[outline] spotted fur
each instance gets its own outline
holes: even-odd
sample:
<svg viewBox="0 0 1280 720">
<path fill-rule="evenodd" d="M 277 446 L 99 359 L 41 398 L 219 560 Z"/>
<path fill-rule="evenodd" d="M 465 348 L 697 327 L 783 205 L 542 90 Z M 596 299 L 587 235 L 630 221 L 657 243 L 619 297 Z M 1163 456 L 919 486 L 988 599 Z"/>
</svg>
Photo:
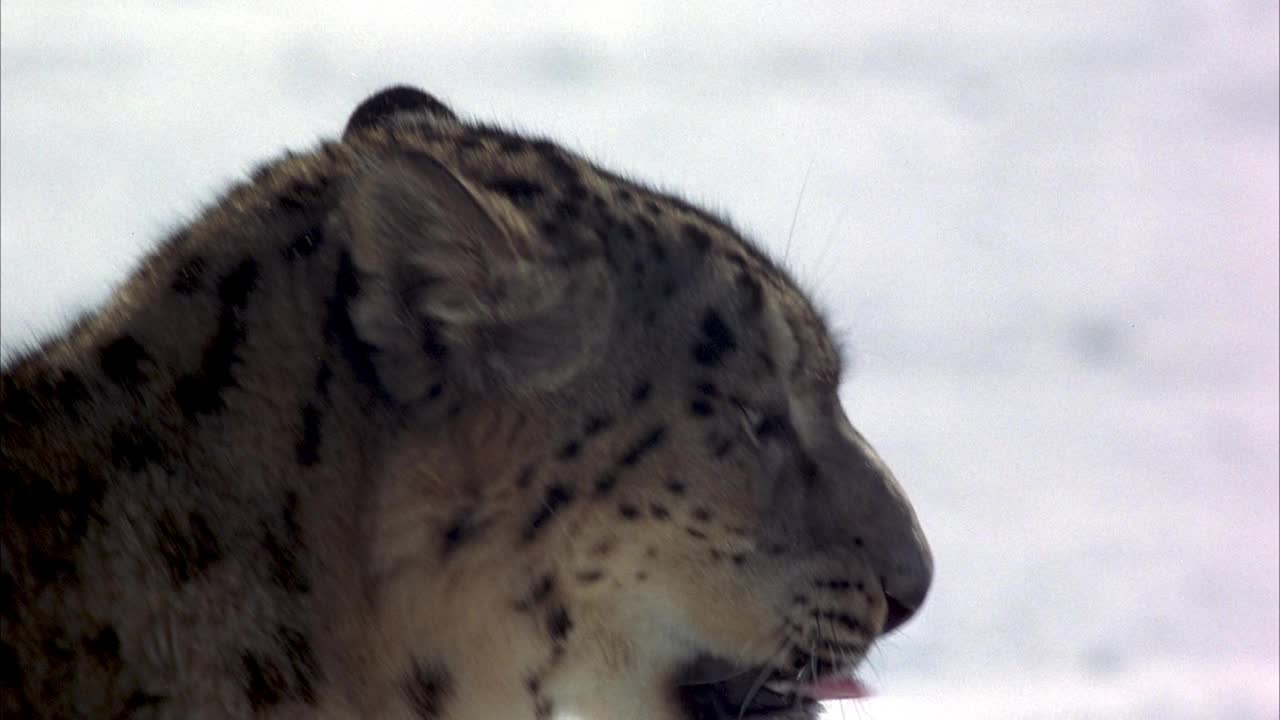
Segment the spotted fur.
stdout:
<svg viewBox="0 0 1280 720">
<path fill-rule="evenodd" d="M 154 251 L 102 309 L 4 368 L 1 389 L 0 713 L 7 717 L 378 717 L 419 719 L 648 717 L 809 716 L 813 706 L 778 694 L 777 706 L 732 694 L 740 679 L 700 677 L 692 670 L 704 656 L 782 684 L 852 670 L 874 641 L 921 606 L 932 564 L 913 511 L 888 470 L 846 419 L 835 396 L 840 364 L 824 324 L 792 281 L 723 219 L 593 165 L 553 142 L 461 119 L 439 101 L 413 88 L 397 87 L 371 97 L 352 114 L 341 139 L 266 164 Z"/>
</svg>

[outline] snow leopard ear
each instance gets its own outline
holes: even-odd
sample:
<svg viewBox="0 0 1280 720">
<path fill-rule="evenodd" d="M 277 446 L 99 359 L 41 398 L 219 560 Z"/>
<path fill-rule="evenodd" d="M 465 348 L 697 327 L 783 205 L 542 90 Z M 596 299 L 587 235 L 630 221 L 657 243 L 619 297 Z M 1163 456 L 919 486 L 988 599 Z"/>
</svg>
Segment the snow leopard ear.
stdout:
<svg viewBox="0 0 1280 720">
<path fill-rule="evenodd" d="M 356 181 L 351 202 L 352 255 L 362 288 L 352 307 L 352 318 L 360 338 L 376 348 L 375 359 L 381 381 L 396 398 L 405 402 L 438 394 L 442 383 L 461 381 L 473 390 L 485 391 L 497 386 L 518 392 L 555 389 L 597 357 L 606 338 L 613 291 L 601 257 L 567 260 L 556 256 L 550 245 L 508 201 L 476 189 L 439 160 L 423 153 L 404 152 L 379 161 Z"/>
<path fill-rule="evenodd" d="M 431 95 L 419 89 L 410 86 L 398 85 L 379 91 L 362 102 L 350 116 L 343 134 L 344 139 L 361 130 L 386 125 L 393 116 L 402 113 L 416 113 L 451 119 L 457 118 L 447 106 Z"/>
</svg>

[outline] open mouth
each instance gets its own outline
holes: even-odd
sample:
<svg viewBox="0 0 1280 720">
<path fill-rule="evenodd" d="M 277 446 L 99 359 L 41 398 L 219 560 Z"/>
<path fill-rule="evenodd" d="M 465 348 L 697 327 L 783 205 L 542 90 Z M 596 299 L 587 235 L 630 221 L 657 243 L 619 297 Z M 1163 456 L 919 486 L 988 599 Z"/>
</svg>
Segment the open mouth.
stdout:
<svg viewBox="0 0 1280 720">
<path fill-rule="evenodd" d="M 781 669 L 768 667 L 742 668 L 716 658 L 705 656 L 695 661 L 680 677 L 678 696 L 689 720 L 771 719 L 776 720 L 809 720 L 817 717 L 820 702 L 828 700 L 862 698 L 870 694 L 866 687 L 854 677 L 835 673 L 819 674 L 816 680 L 803 681 Z M 817 668 L 819 662 L 815 657 L 813 664 L 806 662 L 804 666 Z M 828 664 L 823 670 L 833 670 Z"/>
</svg>

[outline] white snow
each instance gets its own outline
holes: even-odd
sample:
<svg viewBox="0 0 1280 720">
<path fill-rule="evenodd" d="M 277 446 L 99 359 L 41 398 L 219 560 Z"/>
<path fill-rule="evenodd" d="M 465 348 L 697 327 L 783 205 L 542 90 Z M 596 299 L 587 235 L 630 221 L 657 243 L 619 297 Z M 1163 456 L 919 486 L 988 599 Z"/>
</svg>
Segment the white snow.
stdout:
<svg viewBox="0 0 1280 720">
<path fill-rule="evenodd" d="M 1280 564 L 1278 302 L 1280 91 L 1276 3 L 1261 0 L 1086 3 L 816 2 L 502 4 L 94 3 L 6 0 L 0 8 L 0 323 L 4 358 L 98 302 L 144 251 L 260 160 L 336 133 L 361 97 L 391 81 L 421 84 L 463 112 L 544 132 L 602 161 L 721 209 L 787 261 L 824 302 L 848 343 L 851 370 L 843 392 L 853 418 L 907 486 L 936 551 L 937 581 L 924 613 L 875 653 L 866 675 L 881 696 L 830 710 L 852 718 L 1276 718 L 1280 713 Z"/>
</svg>

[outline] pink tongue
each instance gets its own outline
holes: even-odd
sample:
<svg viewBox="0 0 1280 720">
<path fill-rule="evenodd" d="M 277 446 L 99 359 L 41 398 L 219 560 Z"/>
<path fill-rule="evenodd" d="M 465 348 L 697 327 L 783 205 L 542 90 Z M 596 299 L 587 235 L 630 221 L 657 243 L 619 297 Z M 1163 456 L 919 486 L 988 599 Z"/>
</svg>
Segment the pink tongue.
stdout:
<svg viewBox="0 0 1280 720">
<path fill-rule="evenodd" d="M 851 678 L 832 678 L 823 680 L 817 683 L 803 686 L 799 690 L 804 694 L 818 701 L 867 698 L 873 693 L 863 683 L 856 679 Z"/>
</svg>

